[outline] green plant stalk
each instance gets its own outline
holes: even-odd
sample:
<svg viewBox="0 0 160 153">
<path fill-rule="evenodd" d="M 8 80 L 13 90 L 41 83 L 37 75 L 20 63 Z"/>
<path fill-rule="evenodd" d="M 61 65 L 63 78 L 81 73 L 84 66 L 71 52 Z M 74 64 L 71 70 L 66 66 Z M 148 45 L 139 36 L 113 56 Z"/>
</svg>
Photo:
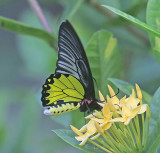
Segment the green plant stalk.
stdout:
<svg viewBox="0 0 160 153">
<path fill-rule="evenodd" d="M 118 130 L 115 125 L 114 123 L 113 126 L 113 131 L 116 135 L 120 142 L 121 143 L 123 144 L 128 151 L 129 153 L 131 150 L 128 145 L 122 138 Z"/>
<path fill-rule="evenodd" d="M 18 34 L 22 34 L 30 36 L 33 36 L 43 40 L 47 42 L 50 46 L 56 50 L 57 50 L 57 40 L 55 36 L 54 38 L 54 35 L 44 30 L 37 28 L 32 27 L 30 26 L 17 21 L 10 19 L 0 16 L 0 28 L 2 28 L 9 31 L 14 32 Z"/>
<path fill-rule="evenodd" d="M 101 149 L 108 153 L 113 153 L 111 151 L 103 147 L 90 139 L 88 139 L 89 142 Z"/>
<path fill-rule="evenodd" d="M 119 123 L 119 128 L 120 126 L 121 131 L 124 131 L 125 126 L 123 125 L 125 124 L 121 123 L 123 124 Z M 120 117 L 120 115 L 118 113 L 114 112 L 114 116 L 113 114 L 114 118 L 116 118 Z"/>
<path fill-rule="evenodd" d="M 104 142 L 105 141 L 99 138 L 96 139 L 96 140 L 103 145 L 108 149 L 112 151 L 113 153 L 114 151 L 108 144 Z"/>
<path fill-rule="evenodd" d="M 145 127 L 144 114 L 142 114 L 142 127 L 143 131 L 142 142 L 143 147 L 145 143 Z"/>
<path fill-rule="evenodd" d="M 133 135 L 129 126 L 130 125 L 126 125 L 127 129 L 127 131 L 128 131 L 133 144 L 134 148 L 136 148 L 136 145 L 134 140 Z"/>
<path fill-rule="evenodd" d="M 150 114 L 150 110 L 147 110 L 146 114 L 147 113 L 146 117 L 147 115 L 147 132 L 145 144 L 144 143 L 144 148 L 145 148 L 148 140 L 149 132 L 149 127 L 150 115 L 147 114 Z M 149 108 L 148 107 L 148 109 L 149 109 Z"/>
<path fill-rule="evenodd" d="M 141 143 L 140 142 L 137 134 L 135 128 L 133 124 L 133 121 L 130 122 L 133 133 L 135 137 L 138 149 L 142 148 L 141 147 Z"/>
<path fill-rule="evenodd" d="M 104 137 L 104 138 L 108 143 L 114 150 L 116 153 L 120 153 L 120 150 L 119 152 L 120 148 L 118 148 L 118 144 L 114 138 L 113 138 L 106 130 L 102 136 Z M 107 137 L 110 139 L 105 138 Z"/>
<path fill-rule="evenodd" d="M 117 143 L 120 143 L 120 141 L 116 135 L 116 133 L 114 133 L 113 127 L 110 128 L 110 132 L 112 134 L 113 138 L 116 140 Z M 113 125 L 112 125 L 113 126 Z"/>
<path fill-rule="evenodd" d="M 142 146 L 141 139 L 140 128 L 139 123 L 138 114 L 134 119 L 134 120 L 136 127 L 137 131 L 136 129 L 138 137 L 138 141 L 140 144 L 139 143 L 140 147 L 140 151 L 142 151 Z"/>
<path fill-rule="evenodd" d="M 129 134 L 128 135 L 126 134 L 125 136 L 124 131 L 123 133 L 120 129 L 119 131 L 122 138 L 123 139 L 128 143 L 128 146 L 130 146 L 132 150 L 132 151 L 136 151 L 134 145 L 133 146 L 132 141 Z M 128 132 L 127 129 L 126 130 L 125 128 L 126 132 Z"/>
</svg>

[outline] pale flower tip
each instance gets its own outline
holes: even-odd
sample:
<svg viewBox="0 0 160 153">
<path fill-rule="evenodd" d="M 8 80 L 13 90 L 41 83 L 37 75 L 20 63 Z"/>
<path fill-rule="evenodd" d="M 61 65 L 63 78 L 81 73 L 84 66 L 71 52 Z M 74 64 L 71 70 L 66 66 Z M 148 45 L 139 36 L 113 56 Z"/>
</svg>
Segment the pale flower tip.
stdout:
<svg viewBox="0 0 160 153">
<path fill-rule="evenodd" d="M 77 135 L 81 136 L 82 134 L 78 129 L 71 125 L 70 126 L 71 128 L 73 132 L 75 132 Z"/>
<path fill-rule="evenodd" d="M 141 104 L 143 105 L 139 105 L 141 106 L 139 111 L 138 114 L 142 114 L 142 113 L 146 112 L 147 108 L 148 105 L 146 104 Z"/>
<path fill-rule="evenodd" d="M 136 89 L 138 97 L 141 102 L 142 99 L 142 93 L 140 87 L 139 88 L 138 84 L 136 84 Z"/>
<path fill-rule="evenodd" d="M 53 112 L 51 112 L 47 109 L 45 109 L 43 113 L 45 114 L 43 115 L 50 115 L 51 117 L 52 113 Z"/>
<path fill-rule="evenodd" d="M 107 102 L 112 100 L 111 99 L 107 94 L 106 99 L 107 97 Z"/>
<path fill-rule="evenodd" d="M 132 87 L 132 92 L 131 97 L 132 95 L 135 99 L 136 98 L 136 94 L 134 89 Z"/>
<path fill-rule="evenodd" d="M 88 139 L 89 138 L 86 138 L 78 145 L 83 146 L 85 144 Z"/>
<path fill-rule="evenodd" d="M 96 121 L 95 123 L 94 123 L 97 130 L 101 135 L 102 133 L 103 135 L 104 131 Z"/>
<path fill-rule="evenodd" d="M 105 100 L 100 90 L 99 91 L 99 96 L 101 101 L 105 101 Z"/>
<path fill-rule="evenodd" d="M 107 85 L 109 90 L 109 92 L 112 98 L 112 96 L 115 96 L 115 92 L 114 91 L 110 85 Z"/>
<path fill-rule="evenodd" d="M 94 140 L 95 140 L 102 134 L 99 133 L 94 136 L 89 139 Z"/>
</svg>

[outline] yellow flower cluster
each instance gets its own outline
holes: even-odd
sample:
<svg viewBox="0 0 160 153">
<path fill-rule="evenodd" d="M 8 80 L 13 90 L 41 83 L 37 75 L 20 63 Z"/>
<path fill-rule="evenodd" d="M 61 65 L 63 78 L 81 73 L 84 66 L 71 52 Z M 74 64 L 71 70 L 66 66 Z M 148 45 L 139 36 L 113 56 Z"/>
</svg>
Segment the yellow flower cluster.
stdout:
<svg viewBox="0 0 160 153">
<path fill-rule="evenodd" d="M 108 149 L 107 152 L 116 152 L 121 149 L 119 148 L 117 151 L 117 147 L 111 145 L 113 144 L 110 143 L 115 143 L 120 144 L 121 142 L 124 147 L 128 146 L 128 153 L 131 148 L 134 149 L 138 148 L 142 150 L 142 145 L 144 145 L 144 142 L 141 142 L 141 139 L 145 140 L 146 136 L 145 135 L 145 131 L 143 131 L 143 134 L 140 134 L 140 126 L 138 116 L 138 114 L 143 114 L 142 117 L 143 130 L 145 130 L 144 123 L 144 112 L 149 112 L 149 108 L 147 104 L 142 104 L 142 94 L 140 89 L 138 85 L 136 83 L 136 92 L 132 88 L 132 93 L 127 99 L 125 95 L 122 99 L 118 99 L 113 89 L 108 85 L 109 92 L 111 97 L 107 95 L 106 99 L 108 100 L 106 102 L 105 99 L 99 90 L 99 94 L 100 100 L 104 102 L 98 104 L 102 106 L 102 111 L 97 111 L 84 118 L 89 119 L 90 119 L 88 123 L 85 125 L 79 130 L 73 126 L 71 125 L 72 130 L 77 134 L 76 139 L 81 142 L 80 145 L 84 145 L 87 140 L 93 141 L 91 140 L 99 140 L 100 142 L 99 136 L 102 135 L 104 139 L 109 140 L 108 139 L 109 137 L 111 141 L 112 140 L 116 142 L 111 142 L 107 141 L 105 147 L 106 148 Z M 122 140 L 122 136 L 126 138 L 126 140 Z M 128 141 L 132 140 L 133 145 Z M 137 92 L 137 97 L 136 95 Z M 103 144 L 104 146 L 104 141 Z"/>
</svg>

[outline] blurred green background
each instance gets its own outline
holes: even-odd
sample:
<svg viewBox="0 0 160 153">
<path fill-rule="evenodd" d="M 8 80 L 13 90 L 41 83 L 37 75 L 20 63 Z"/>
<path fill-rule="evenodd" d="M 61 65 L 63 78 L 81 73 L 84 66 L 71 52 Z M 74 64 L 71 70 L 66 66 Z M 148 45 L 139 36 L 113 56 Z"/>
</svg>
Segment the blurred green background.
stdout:
<svg viewBox="0 0 160 153">
<path fill-rule="evenodd" d="M 65 128 L 69 129 L 70 124 L 77 125 L 78 128 L 84 124 L 84 114 L 79 112 L 79 110 L 56 117 L 43 116 L 43 110 L 40 99 L 41 97 L 41 88 L 47 77 L 54 72 L 57 57 L 57 53 L 45 42 L 37 38 L 13 33 L 0 29 L 0 105 L 0 153 L 57 153 L 80 153 L 84 152 L 71 147 L 54 134 L 51 130 L 54 129 Z M 115 67 L 121 65 L 118 69 L 118 73 L 110 76 L 118 78 L 133 84 L 138 83 L 141 88 L 151 94 L 153 94 L 158 87 L 160 82 L 160 65 L 152 53 L 152 51 L 147 33 L 112 13 L 100 8 L 100 4 L 106 4 L 115 7 L 136 17 L 145 22 L 147 0 L 111 0 L 41 0 L 39 2 L 56 37 L 58 32 L 59 26 L 61 22 L 68 18 L 76 30 L 85 48 L 92 35 L 103 28 L 113 34 L 113 37 L 117 39 L 118 46 L 120 53 L 117 60 L 117 65 L 115 62 Z M 25 23 L 34 27 L 42 28 L 37 17 L 29 5 L 28 1 L 16 0 L 0 0 L 0 15 L 9 18 Z"/>
</svg>

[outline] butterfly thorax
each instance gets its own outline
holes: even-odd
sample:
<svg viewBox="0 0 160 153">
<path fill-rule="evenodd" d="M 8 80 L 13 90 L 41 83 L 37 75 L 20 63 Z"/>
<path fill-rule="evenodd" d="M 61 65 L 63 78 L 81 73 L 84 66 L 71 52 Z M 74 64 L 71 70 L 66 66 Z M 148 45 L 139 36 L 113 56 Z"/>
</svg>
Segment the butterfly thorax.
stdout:
<svg viewBox="0 0 160 153">
<path fill-rule="evenodd" d="M 96 99 L 93 100 L 83 99 L 84 100 L 80 102 L 80 110 L 81 112 L 85 112 L 88 111 L 88 113 L 92 113 L 94 109 L 95 110 L 101 110 L 101 106 L 99 105 L 98 104 Z"/>
</svg>

